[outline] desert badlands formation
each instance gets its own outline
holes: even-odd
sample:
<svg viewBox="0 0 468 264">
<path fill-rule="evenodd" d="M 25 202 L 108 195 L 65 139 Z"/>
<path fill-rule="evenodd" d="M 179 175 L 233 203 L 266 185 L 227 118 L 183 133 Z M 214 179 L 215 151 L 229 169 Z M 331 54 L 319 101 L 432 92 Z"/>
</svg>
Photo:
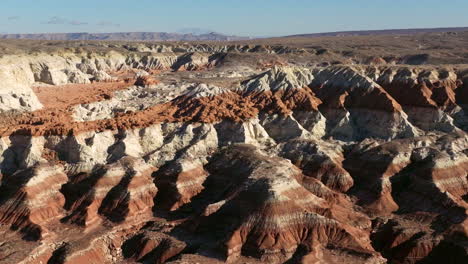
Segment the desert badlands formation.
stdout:
<svg viewBox="0 0 468 264">
<path fill-rule="evenodd" d="M 401 37 L 335 37 L 311 39 L 286 39 L 238 42 L 185 43 L 23 41 L 3 40 L 0 44 L 0 263 L 70 263 L 387 263 L 468 263 L 468 51 L 449 47 L 467 44 L 468 33 L 438 33 Z"/>
</svg>

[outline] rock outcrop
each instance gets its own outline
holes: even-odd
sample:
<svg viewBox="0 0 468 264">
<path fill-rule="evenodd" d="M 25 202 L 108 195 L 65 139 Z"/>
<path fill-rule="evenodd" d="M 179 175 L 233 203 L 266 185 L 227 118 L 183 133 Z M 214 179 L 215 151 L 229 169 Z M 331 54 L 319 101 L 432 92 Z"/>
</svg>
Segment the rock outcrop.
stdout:
<svg viewBox="0 0 468 264">
<path fill-rule="evenodd" d="M 468 255 L 468 155 L 468 81 L 466 69 L 434 66 L 421 67 L 388 65 L 378 58 L 370 59 L 368 65 L 317 65 L 301 61 L 311 55 L 301 49 L 263 45 L 168 44 L 146 43 L 124 44 L 116 42 L 113 47 L 96 45 L 96 51 L 82 50 L 5 56 L 0 59 L 0 235 L 0 263 L 332 263 L 432 263 L 436 262 L 463 263 Z M 261 64 L 258 59 L 268 55 L 279 63 Z M 247 65 L 232 65 L 245 59 Z"/>
<path fill-rule="evenodd" d="M 242 253 L 260 258 L 265 261 L 287 260 L 293 256 L 300 246 L 306 248 L 305 255 L 324 248 L 329 244 L 333 244 L 336 250 L 352 251 L 359 252 L 365 258 L 372 258 L 374 253 L 362 230 L 370 226 L 370 221 L 365 216 L 329 201 L 319 193 L 315 193 L 313 189 L 307 189 L 301 185 L 303 174 L 288 161 L 277 158 L 270 158 L 253 147 L 246 145 L 240 145 L 224 151 L 215 156 L 208 166 L 210 174 L 208 181 L 219 182 L 224 182 L 225 187 L 219 190 L 205 190 L 206 195 L 213 197 L 213 203 L 207 205 L 203 215 L 197 220 L 198 224 L 197 228 L 198 232 L 217 232 L 222 229 L 225 236 L 225 253 L 229 260 Z M 325 191 L 329 191 L 326 186 L 321 186 Z M 219 186 L 212 182 L 209 186 Z"/>
<path fill-rule="evenodd" d="M 75 179 L 65 185 L 63 191 L 67 198 L 67 203 L 64 207 L 71 212 L 63 221 L 85 226 L 91 226 L 98 223 L 104 218 L 114 222 L 122 222 L 128 218 L 143 214 L 150 214 L 153 206 L 153 199 L 156 195 L 157 189 L 152 182 L 151 175 L 154 169 L 147 165 L 144 161 L 129 157 L 123 157 L 118 162 L 99 169 L 89 175 L 82 175 L 78 174 Z"/>
<path fill-rule="evenodd" d="M 0 205 L 0 223 L 10 225 L 13 230 L 18 230 L 22 233 L 24 238 L 30 240 L 38 240 L 47 236 L 47 226 L 58 223 L 59 218 L 64 214 L 63 207 L 65 203 L 64 195 L 60 191 L 61 186 L 66 183 L 68 179 L 61 166 L 44 164 L 39 164 L 27 169 L 16 173 L 3 179 L 0 187 L 2 195 Z"/>
</svg>

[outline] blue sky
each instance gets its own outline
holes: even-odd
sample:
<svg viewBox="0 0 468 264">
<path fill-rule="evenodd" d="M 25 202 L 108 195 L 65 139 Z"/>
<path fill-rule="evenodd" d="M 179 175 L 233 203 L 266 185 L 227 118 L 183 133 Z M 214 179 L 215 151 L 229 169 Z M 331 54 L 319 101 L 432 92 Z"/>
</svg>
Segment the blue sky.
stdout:
<svg viewBox="0 0 468 264">
<path fill-rule="evenodd" d="M 117 32 L 136 31 L 175 32 L 184 28 L 201 28 L 229 34 L 249 36 L 274 36 L 294 34 L 336 31 L 374 29 L 437 27 L 468 26 L 468 0 L 299 0 L 191 0 L 168 0 L 164 1 L 154 0 L 79 0 L 75 1 L 63 0 L 0 0 L 0 33 L 42 33 L 65 32 Z"/>
</svg>

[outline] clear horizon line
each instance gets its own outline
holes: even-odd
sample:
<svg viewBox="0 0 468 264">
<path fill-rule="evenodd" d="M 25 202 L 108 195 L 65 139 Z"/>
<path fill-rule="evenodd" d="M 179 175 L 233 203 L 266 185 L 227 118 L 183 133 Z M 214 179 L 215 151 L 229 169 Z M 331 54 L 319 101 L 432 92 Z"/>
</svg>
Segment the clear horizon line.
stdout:
<svg viewBox="0 0 468 264">
<path fill-rule="evenodd" d="M 373 29 L 366 29 L 346 30 L 330 31 L 314 32 L 298 33 L 283 35 L 269 35 L 265 36 L 257 35 L 259 36 L 247 35 L 238 35 L 227 33 L 222 33 L 215 31 L 209 33 L 203 34 L 183 33 L 168 31 L 120 31 L 98 32 L 88 32 L 84 31 L 78 32 L 52 32 L 30 33 L 0 33 L 0 35 L 30 35 L 53 34 L 107 34 L 140 33 L 162 33 L 184 35 L 192 35 L 196 36 L 205 35 L 209 34 L 214 33 L 226 36 L 240 37 L 261 38 L 280 37 L 299 36 L 304 35 L 325 34 L 348 33 L 355 32 L 378 31 L 382 31 L 409 30 L 432 30 L 455 29 L 467 29 L 468 31 L 468 26 L 454 26 L 450 27 L 429 27 L 395 28 Z"/>
</svg>

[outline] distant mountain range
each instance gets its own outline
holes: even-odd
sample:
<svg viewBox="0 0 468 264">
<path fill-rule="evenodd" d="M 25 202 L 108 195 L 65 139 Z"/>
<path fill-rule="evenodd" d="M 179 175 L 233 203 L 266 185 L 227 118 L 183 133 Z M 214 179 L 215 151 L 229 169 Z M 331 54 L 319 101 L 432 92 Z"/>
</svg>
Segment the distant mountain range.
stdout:
<svg viewBox="0 0 468 264">
<path fill-rule="evenodd" d="M 209 30 L 196 28 L 180 29 L 177 33 L 159 32 L 127 32 L 105 33 L 54 33 L 32 34 L 0 34 L 0 39 L 24 39 L 47 40 L 110 40 L 133 41 L 225 41 L 248 40 L 253 38 L 240 36 L 226 35 L 221 33 L 211 32 Z M 453 27 L 449 28 L 428 28 L 406 29 L 367 30 L 355 31 L 326 32 L 322 33 L 301 34 L 285 36 L 286 38 L 293 37 L 313 37 L 336 36 L 357 36 L 380 35 L 405 35 L 421 33 L 456 32 L 468 31 L 468 27 Z"/>
<path fill-rule="evenodd" d="M 47 40 L 115 40 L 138 41 L 219 41 L 242 40 L 250 39 L 249 37 L 231 36 L 213 32 L 208 33 L 204 32 L 199 34 L 187 33 L 148 32 L 129 32 L 107 33 L 86 33 L 55 33 L 33 34 L 0 34 L 0 39 L 24 39 Z"/>
<path fill-rule="evenodd" d="M 357 36 L 380 35 L 405 35 L 421 33 L 427 33 L 450 32 L 459 32 L 468 31 L 468 27 L 451 27 L 447 28 L 424 28 L 402 29 L 397 29 L 375 30 L 348 31 L 333 32 L 317 33 L 303 34 L 291 35 L 285 37 L 311 37 L 334 36 Z"/>
</svg>

